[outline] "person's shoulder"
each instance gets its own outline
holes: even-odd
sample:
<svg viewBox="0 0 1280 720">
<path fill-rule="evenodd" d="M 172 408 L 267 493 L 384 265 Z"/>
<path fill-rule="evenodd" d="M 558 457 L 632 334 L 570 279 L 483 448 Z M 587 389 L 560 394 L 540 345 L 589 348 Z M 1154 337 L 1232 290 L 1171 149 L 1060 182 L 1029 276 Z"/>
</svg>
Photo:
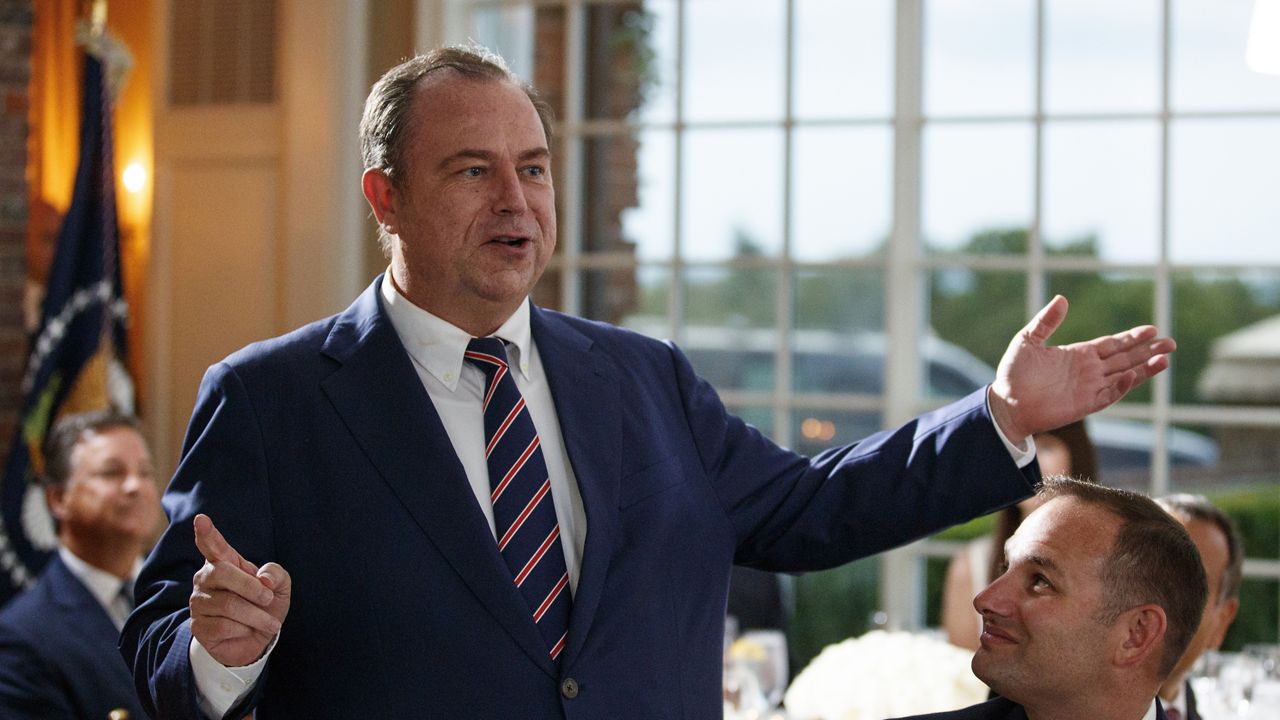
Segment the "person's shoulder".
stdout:
<svg viewBox="0 0 1280 720">
<path fill-rule="evenodd" d="M 303 326 L 281 335 L 251 343 L 225 357 L 222 362 L 233 367 L 249 367 L 265 363 L 277 362 L 281 359 L 315 354 L 323 344 L 337 319 L 336 315 Z"/>
<path fill-rule="evenodd" d="M 16 595 L 0 608 L 0 645 L 7 646 L 19 641 L 34 642 L 38 645 L 38 637 L 51 630 L 57 632 L 50 626 L 49 617 L 53 610 L 49 589 L 50 577 L 50 567 L 47 566 L 32 585 Z"/>
<path fill-rule="evenodd" d="M 577 334 L 606 351 L 646 352 L 666 355 L 670 353 L 672 345 L 669 341 L 653 337 L 634 330 L 598 320 L 593 320 L 543 308 L 535 308 L 540 320 L 548 328 L 558 328 L 562 333 L 566 330 Z"/>
</svg>

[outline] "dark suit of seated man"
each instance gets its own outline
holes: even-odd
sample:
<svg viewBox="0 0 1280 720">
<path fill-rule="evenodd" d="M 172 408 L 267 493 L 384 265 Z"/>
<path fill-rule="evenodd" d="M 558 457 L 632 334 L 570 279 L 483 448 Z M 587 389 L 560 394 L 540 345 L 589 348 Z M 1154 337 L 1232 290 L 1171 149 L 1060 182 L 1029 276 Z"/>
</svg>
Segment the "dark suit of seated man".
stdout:
<svg viewBox="0 0 1280 720">
<path fill-rule="evenodd" d="M 0 716 L 8 720 L 146 718 L 127 667 L 119 658 L 117 646 L 119 632 L 132 607 L 132 587 L 146 543 L 154 536 L 160 516 L 159 492 L 153 479 L 151 459 L 135 419 L 109 411 L 70 416 L 60 421 L 51 431 L 46 448 L 45 495 L 51 513 L 58 523 L 59 551 L 49 562 L 34 585 L 0 611 Z"/>
<path fill-rule="evenodd" d="M 957 711 L 917 716 L 917 720 L 1164 720 L 1166 716 L 1156 696 L 1162 681 L 1168 676 L 1197 630 L 1207 594 L 1207 581 L 1195 546 L 1183 527 L 1150 499 L 1137 494 L 1062 478 L 1049 478 L 1038 493 L 1045 503 L 1027 518 L 1006 545 L 1006 571 L 975 598 L 974 605 L 982 616 L 983 632 L 971 667 L 1001 697 Z"/>
</svg>

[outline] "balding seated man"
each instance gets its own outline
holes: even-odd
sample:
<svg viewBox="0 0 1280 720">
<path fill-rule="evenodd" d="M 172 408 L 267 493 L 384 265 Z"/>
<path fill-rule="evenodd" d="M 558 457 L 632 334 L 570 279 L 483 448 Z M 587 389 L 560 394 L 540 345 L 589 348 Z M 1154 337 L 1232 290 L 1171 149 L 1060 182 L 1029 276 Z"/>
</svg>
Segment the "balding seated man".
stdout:
<svg viewBox="0 0 1280 720">
<path fill-rule="evenodd" d="M 1006 545 L 1006 571 L 975 598 L 974 605 L 982 617 L 982 636 L 972 663 L 973 671 L 1001 697 L 957 711 L 918 716 L 918 720 L 1166 720 L 1156 694 L 1196 632 L 1207 595 L 1206 577 L 1195 545 L 1181 525 L 1150 499 L 1133 493 L 1062 478 L 1049 478 L 1038 493 L 1044 504 L 1027 518 Z"/>
<path fill-rule="evenodd" d="M 1191 668 L 1203 653 L 1220 647 L 1239 607 L 1239 595 L 1242 579 L 1243 558 L 1242 541 L 1235 526 L 1226 514 L 1201 495 L 1178 494 L 1162 498 L 1156 501 L 1185 527 L 1199 551 L 1207 577 L 1209 594 L 1201 623 L 1189 646 L 1161 688 L 1159 694 L 1171 720 L 1201 720 L 1195 697 L 1187 677 Z"/>
</svg>

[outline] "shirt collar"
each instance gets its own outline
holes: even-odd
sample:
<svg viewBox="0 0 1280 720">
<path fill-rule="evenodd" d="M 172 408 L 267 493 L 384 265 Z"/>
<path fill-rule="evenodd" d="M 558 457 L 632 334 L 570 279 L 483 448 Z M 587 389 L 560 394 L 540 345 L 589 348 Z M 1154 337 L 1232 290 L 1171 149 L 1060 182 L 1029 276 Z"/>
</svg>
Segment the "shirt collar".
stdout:
<svg viewBox="0 0 1280 720">
<path fill-rule="evenodd" d="M 1161 704 L 1165 710 L 1176 709 L 1182 718 L 1187 718 L 1187 696 L 1185 689 L 1186 680 L 1178 685 L 1174 698 L 1168 701 L 1160 699 Z"/>
<path fill-rule="evenodd" d="M 464 363 L 464 353 L 472 337 L 465 331 L 415 305 L 401 294 L 394 284 L 389 269 L 384 275 L 380 290 L 388 315 L 406 350 L 414 361 L 451 391 L 456 390 Z M 517 309 L 492 335 L 501 338 L 515 349 L 509 353 L 509 362 L 528 378 L 531 353 L 530 307 L 527 297 Z"/>
<path fill-rule="evenodd" d="M 141 558 L 135 559 L 129 580 L 122 580 L 111 573 L 95 567 L 78 557 L 64 546 L 60 546 L 58 551 L 60 558 L 70 571 L 90 592 L 104 608 L 110 607 L 119 594 L 124 582 L 135 582 L 142 565 Z"/>
</svg>

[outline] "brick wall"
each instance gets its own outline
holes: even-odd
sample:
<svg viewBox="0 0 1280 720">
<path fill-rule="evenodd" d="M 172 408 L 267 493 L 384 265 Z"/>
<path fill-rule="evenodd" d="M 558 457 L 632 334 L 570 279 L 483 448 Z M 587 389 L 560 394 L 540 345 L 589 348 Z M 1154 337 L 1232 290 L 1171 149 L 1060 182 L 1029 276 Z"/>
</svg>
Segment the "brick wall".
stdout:
<svg viewBox="0 0 1280 720">
<path fill-rule="evenodd" d="M 19 387 L 27 346 L 22 314 L 22 304 L 26 273 L 27 180 L 28 94 L 33 18 L 33 0 L 0 0 L 0 459 L 7 456 L 21 400 Z"/>
</svg>

